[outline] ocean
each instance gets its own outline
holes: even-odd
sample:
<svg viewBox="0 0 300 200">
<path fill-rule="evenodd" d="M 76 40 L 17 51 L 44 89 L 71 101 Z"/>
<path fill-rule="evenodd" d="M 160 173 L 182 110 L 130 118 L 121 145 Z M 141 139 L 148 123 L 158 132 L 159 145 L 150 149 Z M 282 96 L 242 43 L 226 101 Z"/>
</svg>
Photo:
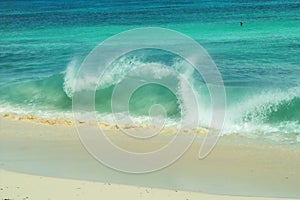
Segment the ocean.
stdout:
<svg viewBox="0 0 300 200">
<path fill-rule="evenodd" d="M 205 48 L 216 64 L 222 76 L 226 91 L 226 116 L 223 134 L 240 134 L 249 137 L 276 141 L 282 143 L 300 143 L 300 2 L 296 0 L 243 0 L 214 0 L 198 1 L 194 0 L 138 1 L 124 0 L 106 1 L 37 1 L 0 1 L 0 112 L 21 115 L 31 114 L 45 118 L 72 118 L 72 96 L 76 73 L 84 59 L 99 43 L 112 36 L 126 30 L 144 27 L 159 27 L 171 29 L 182 33 L 192 38 Z M 184 62 L 177 57 L 164 52 L 147 50 L 123 56 L 114 63 L 111 71 L 107 72 L 104 77 L 105 83 L 103 87 L 99 87 L 96 93 L 96 109 L 99 121 L 110 121 L 112 113 L 111 106 L 111 98 L 114 88 L 127 71 L 139 65 L 155 63 L 165 65 L 172 69 L 183 69 Z M 185 93 L 173 94 L 167 88 L 150 84 L 136 91 L 129 102 L 130 113 L 139 123 L 147 118 L 149 110 L 153 104 L 160 104 L 165 108 L 170 125 L 179 122 L 181 114 L 180 98 L 184 98 Z M 202 79 L 191 73 L 189 78 L 199 98 L 200 116 L 199 127 L 207 127 L 209 119 L 210 96 Z"/>
</svg>

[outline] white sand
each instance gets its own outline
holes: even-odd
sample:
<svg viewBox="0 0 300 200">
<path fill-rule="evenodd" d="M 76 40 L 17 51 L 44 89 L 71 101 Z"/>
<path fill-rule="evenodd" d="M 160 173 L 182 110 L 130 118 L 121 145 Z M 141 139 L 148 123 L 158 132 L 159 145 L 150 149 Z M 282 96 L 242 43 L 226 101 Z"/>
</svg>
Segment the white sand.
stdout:
<svg viewBox="0 0 300 200">
<path fill-rule="evenodd" d="M 272 197 L 278 197 L 300 198 L 300 192 L 299 188 L 300 182 L 300 150 L 299 145 L 279 145 L 275 143 L 248 139 L 238 136 L 230 136 L 222 137 L 213 152 L 204 160 L 198 160 L 197 156 L 202 137 L 197 138 L 192 146 L 181 159 L 171 166 L 163 170 L 149 174 L 135 176 L 114 171 L 104 166 L 90 156 L 81 144 L 73 126 L 41 124 L 36 122 L 13 120 L 5 118 L 0 118 L 0 199 L 43 199 L 176 199 L 263 199 L 259 196 Z M 145 144 L 135 144 L 130 140 L 125 140 L 116 130 L 112 130 L 111 134 L 114 141 L 124 147 L 143 148 Z M 155 141 L 151 141 L 149 147 L 160 146 L 164 138 Z M 255 197 L 244 198 L 240 196 L 253 196 Z M 149 188 L 168 188 L 169 190 Z M 239 195 L 237 198 L 229 195 Z M 227 194 L 225 196 L 213 194 Z M 186 191 L 199 191 L 196 193 Z"/>
<path fill-rule="evenodd" d="M 70 199 L 74 200 L 103 199 L 120 200 L 118 199 L 129 200 L 152 200 L 156 199 L 169 200 L 198 200 L 200 199 L 215 200 L 219 199 L 224 200 L 247 200 L 255 199 L 260 200 L 276 199 L 274 198 L 245 197 L 235 196 L 212 195 L 200 193 L 182 191 L 157 189 L 151 188 L 122 185 L 106 183 L 93 182 L 54 178 L 29 175 L 0 170 L 0 195 L 1 199 L 26 200 L 26 199 L 31 200 L 63 200 Z"/>
</svg>

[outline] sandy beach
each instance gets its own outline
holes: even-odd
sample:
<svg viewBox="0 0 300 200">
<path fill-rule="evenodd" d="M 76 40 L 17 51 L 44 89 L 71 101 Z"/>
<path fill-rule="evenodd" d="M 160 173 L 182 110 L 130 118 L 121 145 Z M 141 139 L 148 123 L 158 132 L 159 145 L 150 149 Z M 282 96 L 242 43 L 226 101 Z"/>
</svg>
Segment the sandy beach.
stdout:
<svg viewBox="0 0 300 200">
<path fill-rule="evenodd" d="M 198 199 L 219 200 L 217 199 L 226 200 L 249 200 L 253 199 L 264 200 L 271 200 L 276 198 L 243 197 L 237 196 L 233 196 L 213 195 L 201 193 L 182 191 L 151 188 L 106 183 L 82 181 L 66 179 L 62 179 L 39 176 L 35 176 L 0 170 L 1 183 L 0 194 L 1 199 L 12 199 L 19 200 L 34 199 L 32 200 L 51 199 L 59 200 L 68 199 L 80 200 L 83 199 L 133 199 L 131 200 L 140 199 L 151 200 L 156 199 L 189 200 Z"/>
<path fill-rule="evenodd" d="M 299 145 L 286 145 L 268 141 L 261 141 L 234 135 L 222 137 L 216 147 L 206 159 L 200 161 L 197 156 L 203 135 L 199 134 L 190 149 L 174 164 L 162 170 L 148 174 L 136 175 L 121 173 L 104 166 L 93 158 L 82 146 L 73 125 L 51 124 L 40 123 L 26 118 L 19 120 L 1 117 L 0 147 L 0 165 L 1 171 L 0 196 L 3 199 L 95 199 L 95 197 L 111 199 L 203 199 L 261 199 L 265 197 L 272 199 L 279 198 L 300 198 L 299 188 L 300 178 L 299 166 L 300 160 L 300 150 Z M 146 145 L 143 143 L 135 144 L 135 141 L 127 140 L 119 133 L 118 129 L 108 128 L 108 134 L 112 140 L 123 147 L 129 147 L 138 150 Z M 150 141 L 149 148 L 157 147 L 169 139 L 171 134 L 165 134 L 158 139 Z"/>
</svg>

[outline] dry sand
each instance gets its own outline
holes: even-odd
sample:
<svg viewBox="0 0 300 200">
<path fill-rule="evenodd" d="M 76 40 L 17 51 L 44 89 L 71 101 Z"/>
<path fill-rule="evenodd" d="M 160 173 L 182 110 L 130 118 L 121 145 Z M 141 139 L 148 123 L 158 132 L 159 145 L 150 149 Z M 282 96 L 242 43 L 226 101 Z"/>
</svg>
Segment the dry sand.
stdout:
<svg viewBox="0 0 300 200">
<path fill-rule="evenodd" d="M 35 176 L 0 170 L 0 195 L 1 199 L 22 200 L 51 200 L 49 199 L 58 200 L 63 200 L 70 199 L 74 200 L 101 199 L 106 199 L 117 200 L 121 199 L 126 200 L 152 200 L 156 199 L 171 200 L 197 200 L 201 199 L 214 200 L 249 200 L 253 199 L 262 200 L 270 200 L 275 198 L 244 197 L 234 196 L 213 195 L 201 193 L 173 190 L 169 190 L 150 188 L 115 184 L 83 181 L 66 179 L 62 179 L 39 176 Z"/>
</svg>

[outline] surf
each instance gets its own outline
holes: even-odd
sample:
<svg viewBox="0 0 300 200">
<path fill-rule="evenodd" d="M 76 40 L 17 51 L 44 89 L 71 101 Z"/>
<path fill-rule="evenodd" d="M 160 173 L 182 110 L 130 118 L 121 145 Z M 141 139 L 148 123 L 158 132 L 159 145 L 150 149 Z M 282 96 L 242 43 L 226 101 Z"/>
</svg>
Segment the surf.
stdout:
<svg viewBox="0 0 300 200">
<path fill-rule="evenodd" d="M 287 89 L 273 88 L 258 89 L 254 87 L 252 88 L 235 88 L 225 84 L 227 92 L 227 102 L 228 100 L 226 121 L 223 134 L 240 134 L 264 137 L 270 134 L 276 135 L 280 135 L 282 141 L 289 135 L 293 135 L 293 141 L 297 141 L 297 137 L 300 133 L 299 127 L 300 121 L 299 106 L 300 108 L 300 87 L 292 87 Z M 51 119 L 64 117 L 69 119 L 72 118 L 72 94 L 74 91 L 74 84 L 76 80 L 76 75 L 80 67 L 79 61 L 73 58 L 67 65 L 65 70 L 57 74 L 37 80 L 27 81 L 23 83 L 10 85 L 0 89 L 5 90 L 5 94 L 1 96 L 1 113 L 30 114 L 36 115 Z M 191 84 L 197 95 L 200 115 L 199 127 L 205 128 L 209 126 L 211 114 L 210 106 L 210 98 L 207 86 L 199 76 L 195 75 L 196 72 L 187 67 L 187 63 L 177 58 L 169 59 L 161 59 L 161 62 L 154 62 L 153 58 L 132 56 L 124 56 L 116 61 L 104 74 L 100 80 L 92 80 L 97 82 L 98 86 L 96 90 L 96 111 L 99 119 L 112 124 L 113 115 L 111 107 L 111 99 L 115 86 L 120 83 L 127 73 L 140 66 L 157 65 L 163 66 L 183 75 Z M 175 124 L 179 122 L 184 107 L 189 107 L 188 97 L 189 93 L 178 81 L 178 92 L 174 94 L 164 87 L 153 84 L 145 85 L 134 93 L 129 103 L 130 113 L 134 119 L 140 123 L 145 122 L 149 114 L 149 110 L 152 105 L 158 104 L 162 106 L 166 111 L 169 124 Z M 136 78 L 143 75 L 147 74 L 155 76 L 168 76 L 169 71 L 158 71 L 154 68 L 145 68 L 143 74 L 134 74 Z M 122 112 L 117 114 L 121 116 Z"/>
</svg>

